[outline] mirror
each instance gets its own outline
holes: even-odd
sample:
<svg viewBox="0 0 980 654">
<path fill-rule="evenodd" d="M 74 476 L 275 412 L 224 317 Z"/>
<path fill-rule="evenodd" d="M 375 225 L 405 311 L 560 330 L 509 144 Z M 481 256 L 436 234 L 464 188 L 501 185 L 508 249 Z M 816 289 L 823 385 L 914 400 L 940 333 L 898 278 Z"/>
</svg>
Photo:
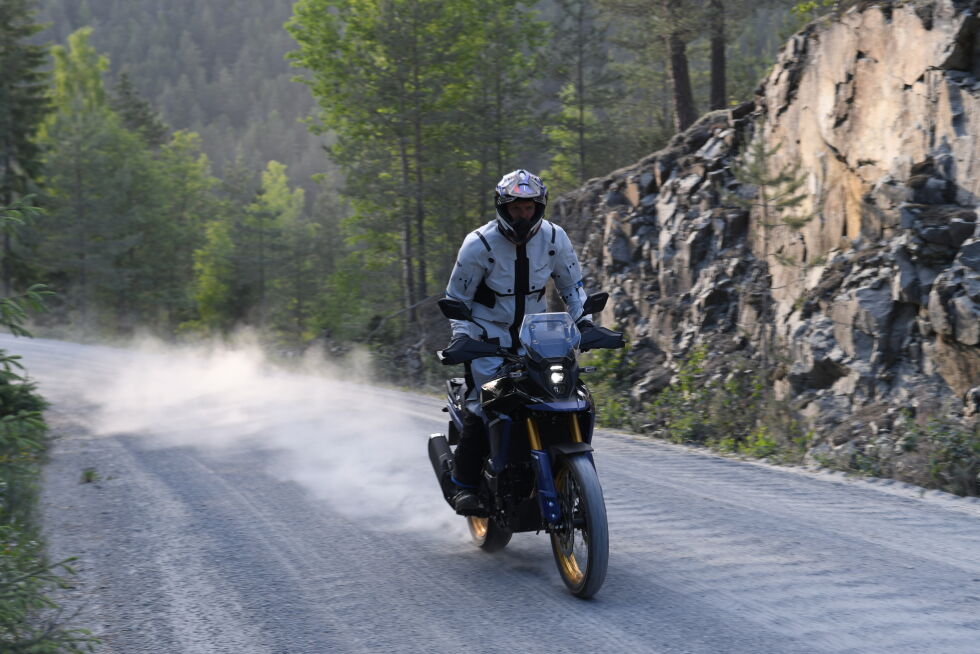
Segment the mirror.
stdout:
<svg viewBox="0 0 980 654">
<path fill-rule="evenodd" d="M 601 312 L 605 306 L 610 295 L 605 292 L 596 293 L 596 294 L 589 295 L 583 304 L 583 315 L 589 315 L 595 313 Z"/>
<path fill-rule="evenodd" d="M 442 313 L 446 318 L 456 320 L 464 320 L 473 322 L 471 311 L 462 301 L 448 298 L 441 298 L 437 303 Z"/>
</svg>

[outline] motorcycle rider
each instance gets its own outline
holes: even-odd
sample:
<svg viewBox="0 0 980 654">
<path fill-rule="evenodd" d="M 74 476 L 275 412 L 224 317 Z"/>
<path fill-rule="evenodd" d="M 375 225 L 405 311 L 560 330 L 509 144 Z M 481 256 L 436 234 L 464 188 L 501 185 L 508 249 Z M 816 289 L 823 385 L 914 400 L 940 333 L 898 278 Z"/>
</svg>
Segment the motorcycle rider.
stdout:
<svg viewBox="0 0 980 654">
<path fill-rule="evenodd" d="M 503 176 L 495 188 L 496 218 L 473 231 L 464 240 L 446 290 L 446 297 L 465 302 L 479 326 L 464 320 L 451 320 L 453 342 L 462 337 L 483 339 L 482 326 L 486 331 L 488 340 L 516 353 L 519 346 L 518 333 L 525 315 L 546 311 L 545 291 L 548 279 L 553 279 L 569 313 L 582 330 L 592 327 L 591 317 L 582 315 L 585 298 L 581 269 L 570 239 L 561 227 L 543 218 L 547 204 L 547 189 L 539 177 L 522 168 Z M 468 392 L 460 441 L 454 456 L 453 481 L 459 489 L 452 501 L 458 514 L 471 515 L 483 510 L 475 490 L 489 446 L 478 393 L 482 385 L 493 378 L 504 361 L 498 357 L 484 357 L 467 364 Z"/>
</svg>

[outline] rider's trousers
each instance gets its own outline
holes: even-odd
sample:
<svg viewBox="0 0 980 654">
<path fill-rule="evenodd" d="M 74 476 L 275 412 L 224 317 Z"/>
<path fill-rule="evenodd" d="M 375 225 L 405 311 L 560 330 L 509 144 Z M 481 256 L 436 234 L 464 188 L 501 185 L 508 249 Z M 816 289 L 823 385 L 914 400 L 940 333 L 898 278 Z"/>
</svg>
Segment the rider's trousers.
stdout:
<svg viewBox="0 0 980 654">
<path fill-rule="evenodd" d="M 489 444 L 484 422 L 484 414 L 479 402 L 479 388 L 486 382 L 494 378 L 503 361 L 500 357 L 480 358 L 471 362 L 469 367 L 473 382 L 466 399 L 466 411 L 463 420 L 463 429 L 460 435 L 460 442 L 455 451 L 453 478 L 459 486 L 474 486 L 478 484 L 483 462 L 489 451 Z"/>
</svg>

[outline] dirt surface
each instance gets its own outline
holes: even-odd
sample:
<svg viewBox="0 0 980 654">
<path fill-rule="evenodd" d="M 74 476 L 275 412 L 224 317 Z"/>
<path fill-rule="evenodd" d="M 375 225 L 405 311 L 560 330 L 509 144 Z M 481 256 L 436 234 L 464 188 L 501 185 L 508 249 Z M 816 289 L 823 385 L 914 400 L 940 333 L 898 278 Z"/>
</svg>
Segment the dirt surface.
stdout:
<svg viewBox="0 0 980 654">
<path fill-rule="evenodd" d="M 607 583 L 591 602 L 568 595 L 557 574 L 546 535 L 520 534 L 500 553 L 488 555 L 468 544 L 462 520 L 453 516 L 439 494 L 424 450 L 427 433 L 443 429 L 437 400 L 355 385 L 342 367 L 330 377 L 274 372 L 237 353 L 134 351 L 0 337 L 0 347 L 19 352 L 54 404 L 49 418 L 56 437 L 45 473 L 44 522 L 53 557 L 79 555 L 77 586 L 63 599 L 83 610 L 81 621 L 105 640 L 99 651 L 120 653 L 256 653 L 524 651 L 597 652 L 926 652 L 975 653 L 980 635 L 980 503 L 931 492 L 742 462 L 616 433 L 597 434 L 597 465 L 609 513 L 611 553 Z M 83 469 L 93 468 L 98 480 L 81 484 Z"/>
</svg>

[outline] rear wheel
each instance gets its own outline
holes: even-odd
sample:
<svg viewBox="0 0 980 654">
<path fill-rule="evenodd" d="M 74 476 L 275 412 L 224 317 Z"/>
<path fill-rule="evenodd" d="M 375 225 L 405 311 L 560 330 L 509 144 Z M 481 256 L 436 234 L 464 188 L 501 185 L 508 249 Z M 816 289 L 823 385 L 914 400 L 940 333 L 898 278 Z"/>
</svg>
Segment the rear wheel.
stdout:
<svg viewBox="0 0 980 654">
<path fill-rule="evenodd" d="M 473 540 L 476 545 L 485 551 L 490 552 L 496 551 L 504 548 L 510 541 L 512 534 L 510 530 L 500 527 L 494 520 L 484 517 L 467 516 L 467 520 L 470 532 Z"/>
<path fill-rule="evenodd" d="M 584 455 L 563 459 L 556 476 L 556 487 L 561 513 L 561 521 L 551 535 L 553 553 L 562 579 L 571 592 L 578 597 L 587 598 L 595 594 L 603 584 L 608 566 L 608 526 L 603 496 L 596 472 L 589 458 Z"/>
</svg>

